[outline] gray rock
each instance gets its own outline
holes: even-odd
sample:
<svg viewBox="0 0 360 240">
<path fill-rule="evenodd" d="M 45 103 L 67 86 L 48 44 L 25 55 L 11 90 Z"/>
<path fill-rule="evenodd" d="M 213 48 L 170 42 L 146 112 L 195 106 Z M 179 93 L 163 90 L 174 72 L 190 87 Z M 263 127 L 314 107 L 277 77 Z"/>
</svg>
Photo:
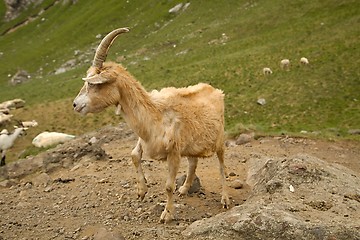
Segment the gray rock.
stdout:
<svg viewBox="0 0 360 240">
<path fill-rule="evenodd" d="M 8 188 L 17 184 L 17 182 L 13 180 L 4 180 L 0 182 L 0 187 L 7 188 Z"/>
<path fill-rule="evenodd" d="M 243 188 L 244 184 L 243 181 L 239 180 L 241 179 L 237 179 L 235 180 L 230 183 L 230 187 L 234 188 L 235 189 L 239 189 Z"/>
<path fill-rule="evenodd" d="M 352 135 L 359 135 L 360 133 L 360 129 L 350 129 L 349 131 L 348 129 L 348 133 Z"/>
<path fill-rule="evenodd" d="M 15 162 L 12 162 L 7 165 L 7 174 L 10 179 L 16 179 L 16 178 L 20 179 L 20 178 L 33 173 L 39 170 L 42 166 L 42 160 L 44 160 L 40 157 L 34 158 L 29 157 L 31 158 L 22 159 Z"/>
<path fill-rule="evenodd" d="M 248 143 L 253 139 L 253 134 L 248 134 L 242 133 L 244 134 L 240 134 L 240 135 L 237 139 L 235 143 L 238 145 L 240 145 Z"/>
<path fill-rule="evenodd" d="M 360 180 L 354 171 L 338 165 L 332 165 L 317 158 L 306 155 L 297 155 L 286 159 L 262 159 L 254 158 L 248 161 L 250 186 L 253 186 L 251 195 L 244 204 L 208 219 L 202 219 L 191 224 L 182 234 L 192 239 L 202 239 L 207 236 L 211 236 L 215 239 L 298 239 L 360 239 L 359 223 L 360 209 L 353 207 L 359 204 L 359 190 Z M 290 184 L 296 188 L 295 192 L 288 191 Z M 351 196 L 348 201 L 344 201 L 344 196 Z M 335 194 L 329 189 L 338 189 Z M 307 195 L 307 199 L 302 198 Z"/>
<path fill-rule="evenodd" d="M 20 70 L 11 78 L 10 83 L 13 85 L 17 85 L 27 81 L 31 78 L 30 74 L 26 71 L 24 70 Z"/>
<path fill-rule="evenodd" d="M 200 179 L 196 176 L 188 192 L 189 194 L 196 193 L 200 192 L 201 188 L 201 184 Z M 185 174 L 176 179 L 176 189 L 180 188 L 184 183 L 186 179 L 186 174 Z"/>
<path fill-rule="evenodd" d="M 183 3 L 180 3 L 176 5 L 172 8 L 168 10 L 170 11 L 167 12 L 171 13 L 175 13 L 179 12 L 183 5 Z"/>
<path fill-rule="evenodd" d="M 39 187 L 37 186 L 47 187 L 52 181 L 51 177 L 47 174 L 46 173 L 42 173 L 40 174 L 33 179 L 33 182 L 34 186 Z"/>
<path fill-rule="evenodd" d="M 263 98 L 259 98 L 257 101 L 258 104 L 261 105 L 265 105 L 266 104 L 266 100 Z"/>
</svg>

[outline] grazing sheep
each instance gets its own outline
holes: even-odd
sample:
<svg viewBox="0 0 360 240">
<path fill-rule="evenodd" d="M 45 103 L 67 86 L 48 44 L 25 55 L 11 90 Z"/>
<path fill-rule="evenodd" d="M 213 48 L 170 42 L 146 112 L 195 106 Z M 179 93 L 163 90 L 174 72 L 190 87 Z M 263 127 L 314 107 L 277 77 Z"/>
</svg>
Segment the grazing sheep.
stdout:
<svg viewBox="0 0 360 240">
<path fill-rule="evenodd" d="M 31 121 L 25 121 L 21 122 L 22 126 L 25 127 L 34 127 L 38 126 L 38 125 L 37 121 L 33 120 Z"/>
<path fill-rule="evenodd" d="M 13 116 L 14 115 L 8 114 L 4 114 L 0 112 L 0 125 L 4 124 L 2 123 L 10 122 L 10 121 Z"/>
<path fill-rule="evenodd" d="M 5 165 L 6 151 L 13 146 L 14 143 L 18 136 L 22 134 L 26 129 L 21 127 L 20 128 L 16 128 L 12 134 L 8 134 L 8 131 L 5 129 L 1 131 L 0 138 L 0 145 L 1 157 L 0 166 L 4 166 Z"/>
<path fill-rule="evenodd" d="M 267 67 L 263 68 L 263 74 L 265 75 L 269 75 L 273 73 L 271 69 Z"/>
<path fill-rule="evenodd" d="M 307 58 L 306 57 L 302 57 L 300 60 L 300 63 L 304 65 L 310 64 L 309 63 L 309 62 Z"/>
<path fill-rule="evenodd" d="M 10 100 L 0 103 L 0 109 L 15 109 L 24 107 L 25 103 L 25 101 L 21 99 L 12 99 L 14 100 Z"/>
<path fill-rule="evenodd" d="M 40 148 L 41 147 L 47 147 L 61 143 L 63 143 L 75 138 L 75 137 L 76 136 L 63 133 L 55 132 L 42 132 L 35 137 L 32 142 L 33 145 Z"/>
<path fill-rule="evenodd" d="M 187 194 L 190 187 L 195 177 L 195 172 L 199 158 L 211 157 L 215 152 L 219 160 L 222 188 L 222 197 L 221 202 L 224 208 L 228 208 L 230 203 L 226 189 L 225 178 L 224 151 L 224 96 L 223 92 L 207 84 L 202 83 L 185 88 L 178 88 L 170 87 L 148 93 L 138 81 L 120 65 L 112 62 L 105 62 L 108 50 L 114 40 L 118 35 L 130 31 L 126 28 L 120 28 L 109 33 L 102 41 L 97 49 L 92 65 L 87 72 L 84 85 L 75 99 L 73 103 L 74 110 L 82 114 L 100 111 L 111 105 L 118 106 L 125 120 L 139 137 L 138 141 L 131 154 L 137 175 L 137 189 L 138 197 L 142 200 L 147 192 L 146 180 L 141 165 L 142 154 L 146 153 L 151 159 L 166 161 L 168 166 L 168 177 L 166 183 L 167 202 L 164 210 L 160 217 L 160 222 L 168 222 L 173 219 L 175 211 L 174 206 L 173 193 L 175 189 L 175 180 L 179 167 L 181 157 L 186 156 L 188 160 L 188 170 L 187 177 L 183 185 L 178 189 L 181 195 Z"/>
<path fill-rule="evenodd" d="M 290 65 L 290 60 L 288 59 L 283 59 L 282 61 L 281 59 L 280 65 L 282 69 L 287 70 L 289 69 Z"/>
</svg>

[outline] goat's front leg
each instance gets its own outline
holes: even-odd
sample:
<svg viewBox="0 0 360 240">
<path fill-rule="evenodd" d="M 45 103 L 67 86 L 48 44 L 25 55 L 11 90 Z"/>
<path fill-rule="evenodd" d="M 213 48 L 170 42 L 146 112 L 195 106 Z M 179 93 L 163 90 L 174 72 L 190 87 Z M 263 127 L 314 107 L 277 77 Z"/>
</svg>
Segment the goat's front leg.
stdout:
<svg viewBox="0 0 360 240">
<path fill-rule="evenodd" d="M 224 159 L 224 149 L 222 148 L 217 151 L 217 155 L 219 162 L 219 168 L 221 177 L 222 187 L 222 195 L 221 202 L 224 208 L 228 209 L 230 206 L 230 202 L 226 187 L 226 179 Z"/>
<path fill-rule="evenodd" d="M 141 159 L 143 151 L 142 148 L 141 144 L 141 140 L 139 137 L 139 139 L 136 146 L 135 147 L 132 151 L 131 155 L 133 164 L 134 164 L 136 170 L 137 178 L 137 189 L 138 199 L 139 197 L 142 201 L 143 200 L 147 192 L 146 180 L 142 169 L 141 163 Z"/>
<path fill-rule="evenodd" d="M 180 158 L 181 158 L 179 153 L 170 153 L 167 158 L 168 170 L 168 174 L 169 174 L 167 179 L 166 186 L 167 202 L 164 210 L 161 215 L 160 220 L 160 222 L 165 223 L 163 222 L 167 223 L 171 221 L 174 217 L 175 210 L 174 205 L 174 201 L 173 199 L 175 187 L 175 180 L 179 167 Z"/>
<path fill-rule="evenodd" d="M 188 157 L 188 169 L 186 179 L 183 185 L 178 190 L 180 195 L 186 195 L 191 186 L 196 175 L 195 174 L 196 169 L 198 161 L 198 158 L 194 157 Z"/>
<path fill-rule="evenodd" d="M 4 149 L 3 151 L 2 149 L 1 153 L 1 157 L 0 166 L 4 166 L 5 164 L 5 156 L 6 158 L 5 154 L 6 154 Z"/>
</svg>

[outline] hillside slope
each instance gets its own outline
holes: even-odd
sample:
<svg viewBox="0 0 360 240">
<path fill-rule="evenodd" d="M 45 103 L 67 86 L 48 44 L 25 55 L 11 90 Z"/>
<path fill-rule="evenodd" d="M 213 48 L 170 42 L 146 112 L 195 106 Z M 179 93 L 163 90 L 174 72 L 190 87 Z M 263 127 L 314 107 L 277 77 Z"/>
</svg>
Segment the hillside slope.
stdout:
<svg viewBox="0 0 360 240">
<path fill-rule="evenodd" d="M 214 1 L 193 1 L 187 8 L 173 14 L 167 11 L 181 1 L 142 1 L 138 0 L 124 1 L 108 0 L 105 5 L 103 1 L 60 1 L 48 0 L 31 8 L 11 22 L 0 22 L 0 102 L 14 98 L 21 98 L 27 101 L 27 108 L 16 111 L 16 119 L 36 119 L 41 123 L 38 129 L 30 133 L 28 139 L 43 130 L 55 130 L 78 134 L 119 121 L 110 110 L 102 114 L 84 119 L 73 113 L 71 103 L 82 83 L 81 79 L 89 65 L 95 48 L 101 39 L 96 35 L 103 36 L 114 28 L 126 26 L 131 27 L 131 32 L 117 39 L 109 53 L 108 59 L 120 62 L 148 89 L 170 86 L 184 86 L 200 82 L 208 82 L 226 92 L 226 129 L 230 134 L 250 130 L 268 134 L 288 133 L 297 134 L 301 131 L 333 137 L 337 136 L 355 139 L 360 137 L 348 135 L 348 130 L 360 127 L 360 99 L 359 42 L 360 4 L 357 0 L 295 1 L 250 1 L 238 0 L 222 2 Z M 30 72 L 31 80 L 21 85 L 11 86 L 8 81 L 20 68 Z M 290 71 L 280 70 L 279 63 L 282 58 L 289 58 L 291 62 Z M 12 31 L 7 30 L 25 20 L 28 16 L 33 16 L 32 20 Z M 310 60 L 309 66 L 301 66 L 298 61 L 303 55 Z M 265 77 L 262 73 L 263 67 L 270 67 L 274 73 Z M 265 98 L 266 104 L 262 106 L 256 103 L 258 98 Z M 4 15 L 4 5 L 0 5 L 0 14 Z M 63 71 L 66 62 L 71 67 Z"/>
</svg>

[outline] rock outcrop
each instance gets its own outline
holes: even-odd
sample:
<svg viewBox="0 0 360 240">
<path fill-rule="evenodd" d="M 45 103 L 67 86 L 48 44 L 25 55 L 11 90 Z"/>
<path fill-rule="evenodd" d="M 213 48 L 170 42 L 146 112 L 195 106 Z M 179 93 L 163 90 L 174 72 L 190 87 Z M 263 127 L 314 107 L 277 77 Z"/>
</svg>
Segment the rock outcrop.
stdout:
<svg viewBox="0 0 360 240">
<path fill-rule="evenodd" d="M 200 239 L 211 236 L 215 239 L 312 239 L 360 239 L 360 194 L 359 190 L 360 180 L 355 172 L 338 165 L 331 165 L 317 158 L 306 155 L 298 155 L 290 158 L 278 159 L 254 158 L 249 161 L 249 170 L 247 182 L 253 189 L 251 195 L 244 204 L 233 208 L 229 211 L 210 218 L 197 221 L 190 225 L 182 234 L 186 237 Z"/>
</svg>

